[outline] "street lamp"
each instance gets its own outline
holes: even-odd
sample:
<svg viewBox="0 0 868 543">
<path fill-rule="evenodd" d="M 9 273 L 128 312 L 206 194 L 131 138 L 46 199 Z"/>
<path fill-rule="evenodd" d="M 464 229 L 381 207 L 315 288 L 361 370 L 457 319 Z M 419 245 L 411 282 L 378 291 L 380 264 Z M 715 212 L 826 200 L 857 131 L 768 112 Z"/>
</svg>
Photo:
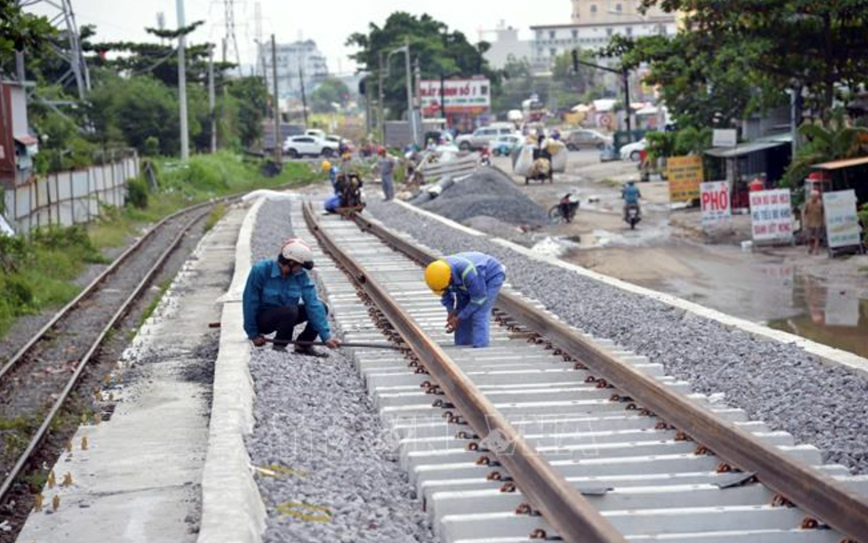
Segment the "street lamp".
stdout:
<svg viewBox="0 0 868 543">
<path fill-rule="evenodd" d="M 412 132 L 413 142 L 418 144 L 418 132 L 416 124 L 416 118 L 412 98 L 413 94 L 412 83 L 412 77 L 410 57 L 409 40 L 405 45 L 390 52 L 387 57 L 386 62 L 386 73 L 388 77 L 390 69 L 390 59 L 394 54 L 405 53 L 405 58 L 407 97 L 407 105 L 408 119 L 410 123 Z"/>
</svg>

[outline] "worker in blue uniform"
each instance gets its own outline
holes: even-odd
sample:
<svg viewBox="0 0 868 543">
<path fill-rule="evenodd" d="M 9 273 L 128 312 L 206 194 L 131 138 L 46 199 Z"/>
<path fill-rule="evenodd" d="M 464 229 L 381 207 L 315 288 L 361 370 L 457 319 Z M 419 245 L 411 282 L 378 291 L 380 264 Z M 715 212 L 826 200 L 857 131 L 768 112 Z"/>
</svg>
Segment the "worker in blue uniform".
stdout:
<svg viewBox="0 0 868 543">
<path fill-rule="evenodd" d="M 447 332 L 455 334 L 455 344 L 459 346 L 487 347 L 490 342 L 490 321 L 493 308 L 500 290 L 505 280 L 505 267 L 493 257 L 479 252 L 465 252 L 445 257 L 430 264 L 425 271 L 425 279 L 427 284 L 435 294 L 441 296 L 441 301 L 448 313 L 447 322 Z"/>
<path fill-rule="evenodd" d="M 328 355 L 317 352 L 311 344 L 318 335 L 331 350 L 339 347 L 340 342 L 332 336 L 327 318 L 328 308 L 318 297 L 316 287 L 307 272 L 313 268 L 313 254 L 310 246 L 296 237 L 284 244 L 277 258 L 263 260 L 252 266 L 243 295 L 244 331 L 255 346 L 262 347 L 267 343 L 265 335 L 276 331 L 274 339 L 274 350 L 285 351 L 286 346 L 293 338 L 293 331 L 297 324 L 307 323 L 305 328 L 298 336 L 295 352 L 300 354 L 320 357 Z"/>
</svg>

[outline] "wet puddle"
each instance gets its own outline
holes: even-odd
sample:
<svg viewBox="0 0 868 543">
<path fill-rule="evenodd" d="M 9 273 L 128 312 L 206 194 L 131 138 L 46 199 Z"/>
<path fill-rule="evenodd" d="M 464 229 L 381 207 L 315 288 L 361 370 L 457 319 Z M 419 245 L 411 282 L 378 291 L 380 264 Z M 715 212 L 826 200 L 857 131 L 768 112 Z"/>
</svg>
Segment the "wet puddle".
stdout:
<svg viewBox="0 0 868 543">
<path fill-rule="evenodd" d="M 792 317 L 768 321 L 768 327 L 791 333 L 868 358 L 868 299 L 860 297 L 854 289 L 845 287 L 827 286 L 822 281 L 809 277 L 795 276 L 793 287 L 793 305 L 804 312 Z"/>
</svg>

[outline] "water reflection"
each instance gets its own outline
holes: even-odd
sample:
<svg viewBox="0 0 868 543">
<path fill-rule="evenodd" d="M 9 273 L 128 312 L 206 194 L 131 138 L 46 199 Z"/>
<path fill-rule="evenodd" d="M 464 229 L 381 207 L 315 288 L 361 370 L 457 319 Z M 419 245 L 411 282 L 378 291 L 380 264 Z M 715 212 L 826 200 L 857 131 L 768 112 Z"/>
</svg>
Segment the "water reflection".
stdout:
<svg viewBox="0 0 868 543">
<path fill-rule="evenodd" d="M 770 327 L 788 332 L 868 358 L 868 299 L 860 299 L 855 292 L 844 287 L 827 286 L 823 281 L 815 278 L 796 275 L 794 279 L 793 304 L 797 307 L 804 309 L 804 313 L 795 317 L 768 322 Z"/>
</svg>

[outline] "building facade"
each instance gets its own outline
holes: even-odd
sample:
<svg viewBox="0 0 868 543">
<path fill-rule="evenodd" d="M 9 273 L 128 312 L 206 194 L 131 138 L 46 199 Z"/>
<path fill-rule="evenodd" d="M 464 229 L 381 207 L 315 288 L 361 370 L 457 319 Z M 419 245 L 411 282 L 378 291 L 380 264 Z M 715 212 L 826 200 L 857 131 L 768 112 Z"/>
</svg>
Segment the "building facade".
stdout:
<svg viewBox="0 0 868 543">
<path fill-rule="evenodd" d="M 301 83 L 303 74 L 305 90 L 308 94 L 322 81 L 329 75 L 326 58 L 318 49 L 316 44 L 312 39 L 288 44 L 277 44 L 276 49 L 278 95 L 281 100 L 301 98 Z M 260 62 L 265 68 L 266 79 L 268 83 L 269 93 L 273 88 L 273 78 L 272 57 L 270 44 L 263 44 L 260 48 Z"/>
<path fill-rule="evenodd" d="M 502 25 L 495 30 L 488 33 L 486 37 L 489 41 L 491 47 L 484 55 L 490 66 L 494 69 L 500 70 L 504 68 L 510 59 L 519 60 L 525 59 L 530 60 L 532 56 L 532 45 L 530 41 L 520 39 L 518 29 Z"/>
<path fill-rule="evenodd" d="M 624 21 L 603 23 L 552 25 L 545 25 L 530 27 L 534 33 L 531 62 L 535 72 L 542 73 L 550 71 L 556 58 L 575 49 L 584 50 L 594 50 L 606 47 L 615 35 L 631 37 L 643 37 L 657 35 L 674 35 L 677 30 L 676 18 L 672 16 L 666 19 L 645 20 L 630 22 Z M 607 59 L 602 59 L 605 64 Z"/>
</svg>

